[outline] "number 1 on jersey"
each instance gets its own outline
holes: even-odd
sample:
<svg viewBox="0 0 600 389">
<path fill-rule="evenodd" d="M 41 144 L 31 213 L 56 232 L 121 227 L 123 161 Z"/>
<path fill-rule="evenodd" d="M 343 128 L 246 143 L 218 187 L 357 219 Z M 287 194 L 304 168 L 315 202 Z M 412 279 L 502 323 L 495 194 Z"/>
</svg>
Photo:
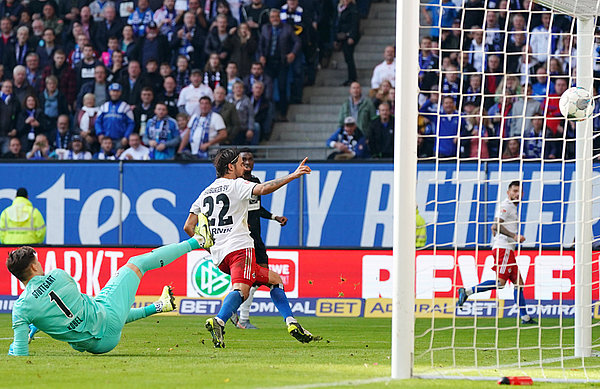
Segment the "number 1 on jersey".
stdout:
<svg viewBox="0 0 600 389">
<path fill-rule="evenodd" d="M 68 318 L 72 318 L 73 314 L 72 313 L 60 298 L 54 291 L 50 291 L 49 293 L 49 297 L 51 301 L 55 302 L 57 305 Z"/>
</svg>

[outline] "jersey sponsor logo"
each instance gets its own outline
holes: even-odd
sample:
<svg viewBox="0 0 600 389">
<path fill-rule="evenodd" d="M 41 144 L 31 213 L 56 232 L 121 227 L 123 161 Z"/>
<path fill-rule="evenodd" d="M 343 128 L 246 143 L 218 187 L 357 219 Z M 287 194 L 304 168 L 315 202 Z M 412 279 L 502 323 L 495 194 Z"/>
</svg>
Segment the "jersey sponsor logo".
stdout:
<svg viewBox="0 0 600 389">
<path fill-rule="evenodd" d="M 187 254 L 187 276 L 188 280 L 187 291 L 187 295 L 191 297 L 222 297 L 228 292 L 230 285 L 230 276 L 222 272 L 213 264 L 211 255 L 208 252 L 196 250 Z"/>
</svg>

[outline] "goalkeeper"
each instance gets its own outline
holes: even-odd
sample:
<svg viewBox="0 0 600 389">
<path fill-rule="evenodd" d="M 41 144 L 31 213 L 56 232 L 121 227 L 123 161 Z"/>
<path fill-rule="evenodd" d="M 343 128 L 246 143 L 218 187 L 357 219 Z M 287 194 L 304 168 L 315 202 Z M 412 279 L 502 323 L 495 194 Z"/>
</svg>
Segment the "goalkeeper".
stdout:
<svg viewBox="0 0 600 389">
<path fill-rule="evenodd" d="M 492 269 L 496 272 L 496 280 L 487 280 L 473 287 L 459 289 L 458 306 L 462 306 L 470 295 L 487 291 L 498 288 L 503 288 L 509 279 L 515 285 L 514 294 L 514 299 L 519 305 L 522 324 L 537 324 L 535 320 L 528 315 L 526 311 L 526 303 L 524 298 L 523 289 L 524 283 L 518 269 L 515 258 L 514 251 L 517 243 L 521 243 L 525 241 L 525 237 L 518 233 L 519 215 L 518 208 L 522 192 L 519 181 L 512 181 L 509 185 L 507 193 L 508 197 L 500 203 L 496 213 L 495 222 L 492 226 L 493 242 L 493 248 L 495 256 L 495 263 Z"/>
<path fill-rule="evenodd" d="M 25 289 L 14 304 L 12 315 L 12 325 L 14 333 L 14 340 L 9 349 L 9 355 L 26 356 L 29 352 L 28 341 L 29 325 L 33 323 L 32 333 L 38 328 L 57 340 L 68 342 L 75 350 L 99 354 L 111 351 L 119 342 L 123 325 L 156 313 L 172 311 L 175 307 L 171 287 L 165 287 L 159 301 L 142 308 L 131 308 L 142 276 L 146 271 L 165 266 L 194 249 L 207 248 L 212 245 L 212 239 L 206 239 L 206 235 L 199 233 L 185 241 L 160 247 L 148 253 L 133 257 L 113 276 L 95 298 L 80 293 L 76 283 L 72 277 L 63 270 L 57 268 L 46 275 L 34 249 L 28 246 L 21 247 L 11 252 L 6 262 L 8 270 L 25 285 Z"/>
</svg>

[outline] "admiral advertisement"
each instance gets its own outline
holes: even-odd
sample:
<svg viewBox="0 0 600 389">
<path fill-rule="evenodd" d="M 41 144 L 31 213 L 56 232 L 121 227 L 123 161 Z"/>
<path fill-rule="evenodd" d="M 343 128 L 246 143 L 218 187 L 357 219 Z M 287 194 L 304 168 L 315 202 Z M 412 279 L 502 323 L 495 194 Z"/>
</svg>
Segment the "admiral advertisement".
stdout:
<svg viewBox="0 0 600 389">
<path fill-rule="evenodd" d="M 390 250 L 331 250 L 303 249 L 293 250 L 268 250 L 270 269 L 280 274 L 293 311 L 297 315 L 332 317 L 392 317 L 392 258 Z M 435 250 L 417 251 L 415 266 L 416 317 L 517 317 L 518 310 L 513 300 L 513 285 L 508 285 L 504 289 L 479 294 L 476 299 L 469 299 L 461 309 L 454 306 L 458 287 L 475 285 L 482 281 L 494 278 L 492 252 L 485 250 Z M 163 268 L 147 272 L 140 285 L 136 305 L 150 304 L 166 284 L 172 285 L 174 292 L 178 297 L 179 315 L 210 315 L 219 311 L 223 297 L 230 291 L 230 278 L 213 265 L 210 255 L 201 249 L 185 255 Z M 573 317 L 574 281 L 574 252 L 565 250 L 521 250 L 516 257 L 520 273 L 526 285 L 525 294 L 531 314 L 547 317 Z M 95 297 L 111 275 L 131 257 L 150 251 L 144 248 L 37 247 L 39 259 L 47 272 L 60 267 L 72 275 L 82 293 Z M 2 266 L 0 270 L 0 312 L 10 312 L 16 297 L 24 287 Z M 260 287 L 250 311 L 256 315 L 278 315 L 269 297 L 269 289 Z M 600 317 L 599 288 L 594 287 L 591 295 L 596 304 L 590 310 L 596 317 Z M 595 252 L 592 259 L 593 283 L 597 286 L 599 282 L 598 269 L 599 253 Z M 11 248 L 0 246 L 0 256 L 5 258 Z"/>
<path fill-rule="evenodd" d="M 48 226 L 45 244 L 58 245 L 146 245 L 155 246 L 177 242 L 186 238 L 182 228 L 192 204 L 202 190 L 215 179 L 215 171 L 210 163 L 181 164 L 177 163 L 29 163 L 24 164 L 2 163 L 2 178 L 0 186 L 0 210 L 10 205 L 18 187 L 27 187 L 31 201 L 42 213 Z M 490 243 L 490 226 L 498 202 L 504 199 L 509 181 L 523 179 L 524 194 L 520 213 L 525 237 L 524 247 L 563 247 L 572 245 L 575 232 L 575 206 L 574 163 L 495 163 L 418 163 L 416 196 L 420 213 L 427 223 L 427 241 L 439 247 L 473 247 Z M 289 222 L 283 229 L 276 221 L 262 220 L 266 246 L 368 248 L 391 247 L 393 222 L 392 201 L 393 167 L 392 163 L 330 163 L 309 161 L 313 172 L 300 180 L 296 180 L 270 195 L 262 197 L 262 205 L 275 214 L 288 216 Z M 285 176 L 296 169 L 297 163 L 256 163 L 255 175 L 263 181 Z M 592 185 L 593 199 L 600 199 L 600 185 L 596 184 L 599 166 L 595 167 Z M 593 215 L 600 215 L 600 200 L 593 203 Z M 594 225 L 595 236 L 600 236 L 600 224 L 597 220 Z"/>
</svg>

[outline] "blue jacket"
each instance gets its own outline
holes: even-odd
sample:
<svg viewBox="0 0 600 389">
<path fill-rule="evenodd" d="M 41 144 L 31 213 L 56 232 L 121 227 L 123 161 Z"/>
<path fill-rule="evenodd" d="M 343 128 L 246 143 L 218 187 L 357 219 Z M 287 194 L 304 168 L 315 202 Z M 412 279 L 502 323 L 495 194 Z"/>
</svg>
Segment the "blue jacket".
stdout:
<svg viewBox="0 0 600 389">
<path fill-rule="evenodd" d="M 167 146 L 163 151 L 159 151 L 152 148 L 150 150 L 150 158 L 156 160 L 166 160 L 173 159 L 175 155 L 175 150 L 179 143 L 180 139 L 177 123 L 174 119 L 168 116 L 162 120 L 158 121 L 157 117 L 155 116 L 147 122 L 146 129 L 143 139 L 144 142 L 147 146 L 150 140 L 155 140 L 158 144 L 163 143 Z"/>
<path fill-rule="evenodd" d="M 127 103 L 122 101 L 115 103 L 108 101 L 101 106 L 99 115 L 96 120 L 95 125 L 96 134 L 107 136 L 114 140 L 119 140 L 124 137 L 127 138 L 134 131 L 134 122 L 133 113 Z"/>
<path fill-rule="evenodd" d="M 438 135 L 439 139 L 438 146 L 438 155 L 444 157 L 456 157 L 457 144 L 453 141 L 458 137 L 459 119 L 458 111 L 450 115 L 448 115 L 442 111 L 442 115 L 439 119 L 438 124 Z"/>
<path fill-rule="evenodd" d="M 347 134 L 343 127 L 336 130 L 329 138 L 326 142 L 327 147 L 333 148 L 333 142 L 339 142 L 345 144 L 349 150 L 355 153 L 355 158 L 359 159 L 368 157 L 368 150 L 366 144 L 366 140 L 359 128 L 355 129 L 354 137 Z"/>
</svg>

